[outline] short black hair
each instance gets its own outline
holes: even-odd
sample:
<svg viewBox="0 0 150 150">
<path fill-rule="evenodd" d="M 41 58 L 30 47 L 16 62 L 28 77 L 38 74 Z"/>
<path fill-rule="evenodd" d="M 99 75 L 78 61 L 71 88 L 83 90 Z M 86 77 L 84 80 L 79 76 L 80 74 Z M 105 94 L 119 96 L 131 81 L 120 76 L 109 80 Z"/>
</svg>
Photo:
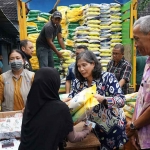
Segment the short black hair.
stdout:
<svg viewBox="0 0 150 150">
<path fill-rule="evenodd" d="M 124 46 L 120 43 L 119 43 L 115 45 L 114 48 L 115 49 L 120 49 L 120 50 L 123 55 L 124 51 Z"/>
<path fill-rule="evenodd" d="M 30 40 L 24 39 L 26 40 L 21 40 L 20 42 L 20 50 L 23 50 L 21 48 L 24 47 L 26 47 L 29 41 Z"/>
<path fill-rule="evenodd" d="M 88 50 L 87 50 L 83 52 L 82 52 L 76 57 L 75 70 L 75 75 L 77 79 L 81 82 L 85 81 L 85 79 L 78 70 L 78 65 L 77 67 L 78 60 L 82 58 L 83 59 L 87 62 L 89 63 L 93 63 L 94 61 L 95 65 L 95 66 L 92 72 L 93 79 L 99 79 L 101 76 L 102 68 L 100 63 L 93 52 Z"/>
<path fill-rule="evenodd" d="M 79 45 L 75 48 L 77 49 L 81 49 L 88 50 L 87 46 L 83 45 Z"/>
<path fill-rule="evenodd" d="M 25 59 L 25 57 L 23 53 L 21 53 L 23 52 L 17 49 L 13 49 L 8 55 L 8 61 L 10 57 L 10 55 L 14 52 L 20 53 L 19 54 L 23 57 L 21 58 Z"/>
</svg>

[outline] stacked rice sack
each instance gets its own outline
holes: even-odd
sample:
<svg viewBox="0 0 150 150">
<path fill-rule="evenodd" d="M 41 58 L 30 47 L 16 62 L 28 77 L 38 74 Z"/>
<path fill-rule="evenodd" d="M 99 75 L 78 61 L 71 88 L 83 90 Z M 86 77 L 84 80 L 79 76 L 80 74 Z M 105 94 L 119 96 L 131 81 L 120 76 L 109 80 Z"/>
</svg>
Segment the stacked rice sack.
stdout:
<svg viewBox="0 0 150 150">
<path fill-rule="evenodd" d="M 68 6 L 71 8 L 68 10 L 67 9 L 67 14 L 68 22 L 77 22 L 83 19 L 83 14 L 82 16 L 83 11 L 82 6 L 81 4 L 73 4 Z"/>
<path fill-rule="evenodd" d="M 114 47 L 117 43 L 121 43 L 122 41 L 121 37 L 122 38 L 121 34 L 122 28 L 121 12 L 121 5 L 116 3 L 110 3 L 110 10 L 111 16 L 110 16 L 112 24 L 111 25 L 111 35 L 112 33 L 111 38 L 111 46 Z"/>
<path fill-rule="evenodd" d="M 33 70 L 38 70 L 39 68 L 39 64 L 38 59 L 36 55 L 36 40 L 39 35 L 39 33 L 31 33 L 33 34 L 28 34 L 28 35 L 27 39 L 33 43 L 34 49 L 32 58 L 30 60 L 32 67 Z"/>
<path fill-rule="evenodd" d="M 45 24 L 46 23 L 49 21 L 50 15 L 49 13 L 45 13 L 38 10 L 30 10 L 27 16 L 27 32 L 28 34 L 40 32 Z"/>
<path fill-rule="evenodd" d="M 80 46 L 78 45 L 83 45 L 88 46 L 88 42 L 89 28 L 85 26 L 80 26 L 76 28 L 75 31 L 75 38 L 74 36 L 75 43 L 75 47 Z"/>
<path fill-rule="evenodd" d="M 87 118 L 92 111 L 92 108 L 98 104 L 98 102 L 94 96 L 96 93 L 96 85 L 93 85 L 93 86 L 86 89 L 85 89 L 79 93 L 73 98 L 69 101 L 68 106 L 70 110 L 70 114 L 71 113 L 74 124 L 76 124 L 85 119 L 87 119 Z"/>
<path fill-rule="evenodd" d="M 100 54 L 101 60 L 100 60 L 103 70 L 105 71 L 108 69 L 106 68 L 108 63 L 111 59 L 111 37 L 110 39 L 111 33 L 111 28 L 110 24 L 111 26 L 110 11 L 110 5 L 105 3 L 102 4 L 100 4 L 101 13 L 100 18 L 101 22 L 100 27 L 101 31 L 100 38 L 100 45 L 101 43 Z"/>
<path fill-rule="evenodd" d="M 82 5 L 80 4 L 71 4 L 73 5 L 69 5 L 69 9 L 67 11 L 68 27 L 68 35 L 66 41 L 65 40 L 66 49 L 68 49 L 72 51 L 74 50 L 74 45 L 75 47 L 74 40 L 74 36 L 75 28 L 81 25 L 80 24 L 79 22 L 83 19 L 83 12 Z"/>
<path fill-rule="evenodd" d="M 126 99 L 126 103 L 123 109 L 124 109 L 126 117 L 132 118 L 132 117 L 134 110 L 136 102 L 138 92 L 137 94 L 137 92 L 135 93 L 127 94 L 125 95 Z"/>
<path fill-rule="evenodd" d="M 73 51 L 74 51 L 74 47 L 75 45 L 74 41 L 75 31 L 76 27 L 79 27 L 80 26 L 79 22 L 69 22 L 68 25 L 68 36 L 65 43 L 66 45 L 66 49 Z"/>
<path fill-rule="evenodd" d="M 42 11 L 36 10 L 30 10 L 27 16 L 27 34 L 38 33 L 38 28 L 36 22 L 37 20 L 38 22 L 38 17 L 41 12 Z"/>
<path fill-rule="evenodd" d="M 87 5 L 86 5 L 84 9 L 84 23 L 88 28 L 89 32 L 87 37 L 88 41 L 88 45 L 87 45 L 89 50 L 93 51 L 97 57 L 97 59 L 101 60 L 100 59 L 100 51 L 99 53 L 100 47 L 100 23 L 101 21 L 99 20 L 100 12 L 100 5 L 98 4 L 92 3 Z"/>
<path fill-rule="evenodd" d="M 75 46 L 75 42 L 74 38 L 75 34 L 75 29 L 80 26 L 79 22 L 69 22 L 68 27 L 68 36 L 65 43 L 66 44 L 66 48 L 72 51 L 74 51 Z"/>
<path fill-rule="evenodd" d="M 67 10 L 70 8 L 66 6 L 59 6 L 58 5 L 57 10 L 62 13 L 61 28 L 62 26 L 62 36 L 65 40 L 67 38 L 68 34 L 68 23 L 67 14 L 66 16 Z"/>
<path fill-rule="evenodd" d="M 59 91 L 60 92 L 62 93 L 63 92 L 64 94 L 65 90 L 66 77 L 68 69 L 68 68 L 71 63 L 75 62 L 75 58 L 74 57 L 73 58 L 74 54 L 72 51 L 68 50 L 60 50 L 61 54 L 62 52 L 63 58 L 60 63 L 60 67 L 61 66 L 59 70 L 61 81 L 61 83 Z"/>
<path fill-rule="evenodd" d="M 37 59 L 36 52 L 36 40 L 39 35 L 40 32 L 45 24 L 46 23 L 49 21 L 50 15 L 49 13 L 45 13 L 38 10 L 30 10 L 27 16 L 27 39 L 31 41 L 32 42 L 34 46 L 34 50 L 32 58 L 30 60 L 33 70 L 38 70 L 39 68 L 38 57 Z"/>
<path fill-rule="evenodd" d="M 60 50 L 61 54 L 62 52 L 63 58 L 61 64 L 63 71 L 63 72 L 66 77 L 68 69 L 68 68 L 71 63 L 75 62 L 75 58 L 73 58 L 74 55 L 72 51 L 68 50 Z"/>
</svg>

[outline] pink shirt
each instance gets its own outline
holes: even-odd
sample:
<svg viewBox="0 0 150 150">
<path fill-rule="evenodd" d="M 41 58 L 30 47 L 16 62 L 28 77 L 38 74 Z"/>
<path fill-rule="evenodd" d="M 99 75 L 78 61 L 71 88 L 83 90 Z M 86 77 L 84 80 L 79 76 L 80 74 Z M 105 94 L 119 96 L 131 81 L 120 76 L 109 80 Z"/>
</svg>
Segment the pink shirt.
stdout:
<svg viewBox="0 0 150 150">
<path fill-rule="evenodd" d="M 140 89 L 139 89 L 136 103 L 135 112 L 136 119 L 138 119 L 140 115 L 144 113 L 143 112 L 150 106 L 150 57 L 148 57 L 142 79 Z M 142 149 L 146 149 L 150 148 L 150 125 L 148 125 L 138 130 L 138 135 L 139 141 L 141 148 Z"/>
</svg>

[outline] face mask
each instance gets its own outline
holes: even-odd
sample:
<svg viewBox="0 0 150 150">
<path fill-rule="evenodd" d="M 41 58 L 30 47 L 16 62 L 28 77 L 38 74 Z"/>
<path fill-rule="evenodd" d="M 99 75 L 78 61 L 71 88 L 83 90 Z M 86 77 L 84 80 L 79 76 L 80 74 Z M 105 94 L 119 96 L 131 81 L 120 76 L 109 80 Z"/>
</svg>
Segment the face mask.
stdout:
<svg viewBox="0 0 150 150">
<path fill-rule="evenodd" d="M 23 64 L 22 60 L 13 60 L 15 61 L 11 61 L 10 63 L 12 70 L 17 71 L 23 68 Z"/>
</svg>

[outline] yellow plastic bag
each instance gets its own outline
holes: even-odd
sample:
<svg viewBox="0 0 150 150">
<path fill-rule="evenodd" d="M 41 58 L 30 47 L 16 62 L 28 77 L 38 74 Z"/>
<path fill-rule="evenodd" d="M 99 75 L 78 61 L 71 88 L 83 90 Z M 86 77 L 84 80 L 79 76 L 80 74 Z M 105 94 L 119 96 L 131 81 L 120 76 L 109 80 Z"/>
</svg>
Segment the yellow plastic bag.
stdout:
<svg viewBox="0 0 150 150">
<path fill-rule="evenodd" d="M 69 103 L 70 113 L 71 111 L 72 117 L 74 124 L 76 124 L 85 119 L 89 116 L 92 111 L 93 107 L 99 104 L 95 97 L 94 96 L 96 93 L 96 85 L 93 85 L 92 87 L 85 89 L 75 96 Z"/>
<path fill-rule="evenodd" d="M 79 93 L 74 97 L 70 100 L 68 106 L 70 110 L 70 112 L 73 116 L 81 107 L 83 107 L 86 102 L 91 98 L 95 98 L 93 97 L 95 93 L 96 95 L 96 85 L 92 85 L 94 86 L 85 89 Z"/>
<path fill-rule="evenodd" d="M 97 105 L 98 104 L 98 100 L 97 102 L 96 98 L 90 98 L 84 106 L 75 113 L 72 117 L 74 124 L 76 124 L 82 121 L 83 120 L 87 119 L 87 117 L 91 114 L 93 107 Z"/>
</svg>

